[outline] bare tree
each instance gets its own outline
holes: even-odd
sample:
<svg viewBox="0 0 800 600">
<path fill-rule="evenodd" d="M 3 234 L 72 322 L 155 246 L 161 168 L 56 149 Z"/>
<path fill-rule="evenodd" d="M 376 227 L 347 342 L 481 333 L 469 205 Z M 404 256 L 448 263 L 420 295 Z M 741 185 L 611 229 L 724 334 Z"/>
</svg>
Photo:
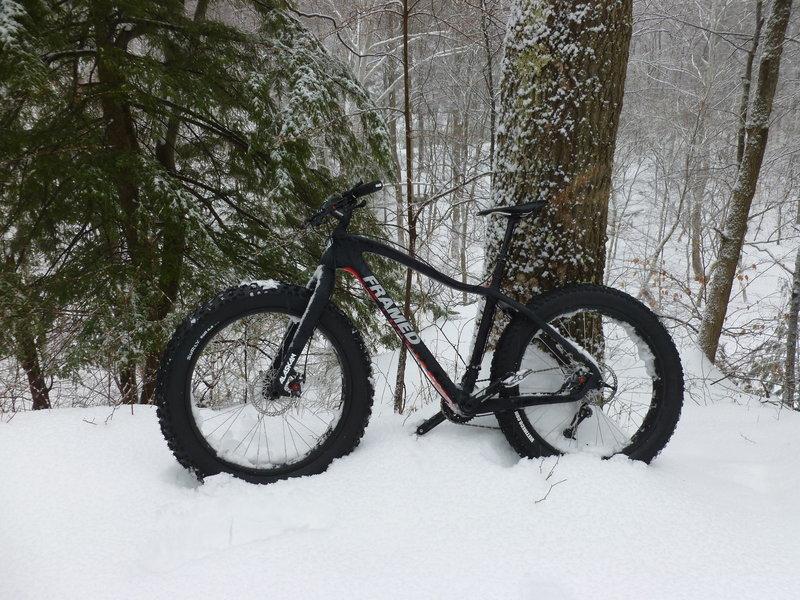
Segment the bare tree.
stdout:
<svg viewBox="0 0 800 600">
<path fill-rule="evenodd" d="M 769 131 L 769 123 L 779 76 L 780 62 L 792 4 L 792 0 L 775 0 L 766 27 L 756 86 L 749 110 L 744 149 L 726 220 L 718 257 L 708 289 L 708 297 L 700 331 L 700 344 L 703 351 L 710 360 L 715 360 L 737 267 L 745 237 L 749 215 L 766 148 Z"/>
</svg>

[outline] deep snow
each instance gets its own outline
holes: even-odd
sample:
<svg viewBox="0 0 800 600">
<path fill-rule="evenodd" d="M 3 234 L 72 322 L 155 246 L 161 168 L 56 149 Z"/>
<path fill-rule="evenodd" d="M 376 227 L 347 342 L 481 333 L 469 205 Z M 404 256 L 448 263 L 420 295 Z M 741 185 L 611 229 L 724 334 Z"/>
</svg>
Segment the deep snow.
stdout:
<svg viewBox="0 0 800 600">
<path fill-rule="evenodd" d="M 199 486 L 175 461 L 164 443 L 152 407 L 65 409 L 4 415 L 0 428 L 0 549 L 0 599 L 91 598 L 454 598 L 621 599 L 632 598 L 796 598 L 800 584 L 800 511 L 796 510 L 800 489 L 800 415 L 697 380 L 702 361 L 685 355 L 692 392 L 673 440 L 651 467 L 620 458 L 607 461 L 582 456 L 520 461 L 497 430 L 443 424 L 422 439 L 412 435 L 416 424 L 435 409 L 428 407 L 408 417 L 394 416 L 385 393 L 359 449 L 321 475 L 259 487 L 220 475 Z"/>
</svg>

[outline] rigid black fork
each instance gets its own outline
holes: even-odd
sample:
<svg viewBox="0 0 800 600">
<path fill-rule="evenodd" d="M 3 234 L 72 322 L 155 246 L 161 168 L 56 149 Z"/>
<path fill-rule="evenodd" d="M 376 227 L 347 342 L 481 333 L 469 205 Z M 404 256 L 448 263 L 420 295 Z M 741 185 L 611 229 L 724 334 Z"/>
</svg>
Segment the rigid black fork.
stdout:
<svg viewBox="0 0 800 600">
<path fill-rule="evenodd" d="M 285 388 L 294 373 L 294 367 L 301 353 L 308 342 L 332 295 L 335 283 L 335 269 L 329 265 L 323 255 L 323 264 L 319 266 L 307 287 L 313 291 L 299 323 L 290 325 L 287 331 L 274 367 L 276 373 L 270 389 L 273 398 L 288 394 Z"/>
</svg>

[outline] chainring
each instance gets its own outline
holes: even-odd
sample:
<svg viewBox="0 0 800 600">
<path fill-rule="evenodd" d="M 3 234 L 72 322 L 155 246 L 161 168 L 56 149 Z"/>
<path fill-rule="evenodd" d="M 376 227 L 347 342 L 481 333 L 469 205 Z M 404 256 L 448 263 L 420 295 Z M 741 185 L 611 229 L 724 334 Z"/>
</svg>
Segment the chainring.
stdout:
<svg viewBox="0 0 800 600">
<path fill-rule="evenodd" d="M 440 404 L 442 413 L 448 421 L 459 424 L 464 424 L 471 420 L 473 416 L 460 415 L 454 412 L 444 400 L 441 400 Z"/>
</svg>

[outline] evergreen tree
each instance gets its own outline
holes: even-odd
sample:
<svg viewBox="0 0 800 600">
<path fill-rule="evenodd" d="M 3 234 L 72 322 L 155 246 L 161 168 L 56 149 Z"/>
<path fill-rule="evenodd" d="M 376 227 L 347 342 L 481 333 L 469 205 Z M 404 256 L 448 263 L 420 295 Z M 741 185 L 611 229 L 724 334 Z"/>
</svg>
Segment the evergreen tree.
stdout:
<svg viewBox="0 0 800 600">
<path fill-rule="evenodd" d="M 80 324 L 60 363 L 67 372 L 88 364 L 112 366 L 125 401 L 150 401 L 161 348 L 179 313 L 220 287 L 245 278 L 306 279 L 320 240 L 312 240 L 299 250 L 290 243 L 303 218 L 333 190 L 358 177 L 380 176 L 390 170 L 386 130 L 363 89 L 278 2 L 242 2 L 234 12 L 226 2 L 72 0 L 65 2 L 2 0 L 0 18 L 0 225 L 6 263 L 1 284 L 20 295 L 35 282 L 42 331 L 53 331 L 67 313 Z M 6 338 L 6 346 L 20 345 L 19 340 Z M 20 314 L 4 309 L 3 319 Z"/>
</svg>

